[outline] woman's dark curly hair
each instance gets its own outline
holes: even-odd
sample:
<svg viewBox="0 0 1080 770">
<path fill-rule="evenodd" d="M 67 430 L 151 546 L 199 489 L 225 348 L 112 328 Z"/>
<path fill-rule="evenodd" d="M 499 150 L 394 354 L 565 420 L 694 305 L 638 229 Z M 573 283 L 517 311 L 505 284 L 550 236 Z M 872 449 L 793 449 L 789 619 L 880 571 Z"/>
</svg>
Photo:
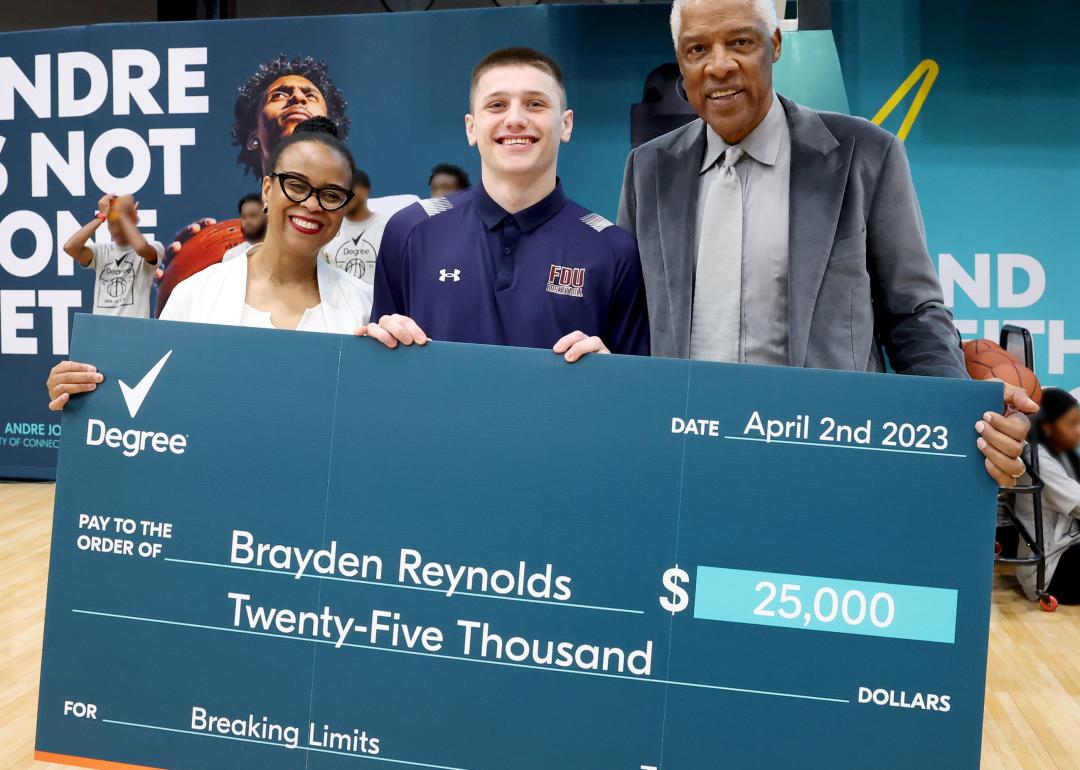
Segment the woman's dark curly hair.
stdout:
<svg viewBox="0 0 1080 770">
<path fill-rule="evenodd" d="M 263 175 L 261 152 L 247 148 L 248 139 L 257 126 L 258 114 L 262 107 L 266 89 L 277 79 L 289 75 L 301 76 L 312 82 L 322 94 L 326 104 L 328 116 L 338 128 L 341 139 L 347 138 L 350 122 L 346 113 L 348 105 L 344 95 L 332 81 L 325 61 L 317 60 L 310 56 L 289 58 L 286 54 L 280 54 L 277 58 L 263 63 L 255 71 L 240 87 L 234 107 L 235 122 L 232 131 L 232 144 L 239 148 L 237 163 L 254 176 L 259 177 Z"/>
</svg>

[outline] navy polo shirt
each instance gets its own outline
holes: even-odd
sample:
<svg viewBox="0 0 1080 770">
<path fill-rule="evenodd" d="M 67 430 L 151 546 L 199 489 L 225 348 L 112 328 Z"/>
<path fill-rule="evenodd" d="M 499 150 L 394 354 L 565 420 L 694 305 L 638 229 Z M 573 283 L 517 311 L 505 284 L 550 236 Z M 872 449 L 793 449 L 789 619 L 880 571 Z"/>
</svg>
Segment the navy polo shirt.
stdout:
<svg viewBox="0 0 1080 770">
<path fill-rule="evenodd" d="M 398 313 L 412 317 L 431 338 L 439 340 L 544 348 L 550 348 L 559 338 L 576 330 L 600 337 L 613 353 L 648 355 L 649 334 L 643 281 L 636 243 L 630 235 L 606 219 L 568 200 L 558 182 L 555 190 L 540 202 L 513 215 L 502 209 L 480 186 L 446 197 L 422 201 L 394 214 L 385 228 L 374 280 L 373 322 L 383 315 Z"/>
</svg>

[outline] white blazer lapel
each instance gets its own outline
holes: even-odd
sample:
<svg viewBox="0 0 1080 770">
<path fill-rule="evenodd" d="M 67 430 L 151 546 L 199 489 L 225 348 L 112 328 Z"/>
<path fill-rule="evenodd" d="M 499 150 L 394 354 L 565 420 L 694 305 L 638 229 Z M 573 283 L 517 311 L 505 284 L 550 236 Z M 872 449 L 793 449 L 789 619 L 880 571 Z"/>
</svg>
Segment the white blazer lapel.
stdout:
<svg viewBox="0 0 1080 770">
<path fill-rule="evenodd" d="M 368 286 L 355 279 L 340 269 L 330 265 L 320 258 L 317 263 L 317 277 L 323 313 L 329 329 L 342 333 L 348 333 L 368 322 L 371 305 L 371 292 Z"/>
<path fill-rule="evenodd" d="M 207 299 L 213 303 L 212 307 L 207 309 L 211 322 L 229 325 L 240 325 L 246 300 L 247 270 L 248 257 L 244 256 L 222 264 L 220 282 L 217 292 L 208 293 Z"/>
</svg>

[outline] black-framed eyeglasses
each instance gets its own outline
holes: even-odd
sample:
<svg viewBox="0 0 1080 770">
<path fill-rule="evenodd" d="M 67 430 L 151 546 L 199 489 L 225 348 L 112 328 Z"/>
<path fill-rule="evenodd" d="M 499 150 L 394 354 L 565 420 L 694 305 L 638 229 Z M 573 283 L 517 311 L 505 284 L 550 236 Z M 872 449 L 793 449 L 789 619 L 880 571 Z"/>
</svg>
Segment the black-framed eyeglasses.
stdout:
<svg viewBox="0 0 1080 770">
<path fill-rule="evenodd" d="M 274 172 L 268 175 L 277 179 L 285 196 L 295 203 L 302 203 L 315 194 L 320 206 L 326 211 L 336 211 L 347 205 L 356 193 L 338 186 L 330 186 L 319 188 L 315 188 L 301 176 L 290 172 Z"/>
</svg>

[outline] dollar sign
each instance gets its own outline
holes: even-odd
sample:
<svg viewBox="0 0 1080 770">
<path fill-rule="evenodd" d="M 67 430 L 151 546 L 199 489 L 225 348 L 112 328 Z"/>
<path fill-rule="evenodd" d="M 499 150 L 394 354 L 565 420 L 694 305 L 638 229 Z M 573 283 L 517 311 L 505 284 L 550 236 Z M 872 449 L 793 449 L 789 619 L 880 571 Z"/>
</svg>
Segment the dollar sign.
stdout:
<svg viewBox="0 0 1080 770">
<path fill-rule="evenodd" d="M 659 596 L 660 605 L 666 610 L 673 614 L 684 611 L 689 603 L 689 597 L 687 591 L 679 584 L 691 582 L 687 572 L 676 565 L 666 570 L 662 579 L 663 586 L 671 592 L 671 597 Z"/>
</svg>

